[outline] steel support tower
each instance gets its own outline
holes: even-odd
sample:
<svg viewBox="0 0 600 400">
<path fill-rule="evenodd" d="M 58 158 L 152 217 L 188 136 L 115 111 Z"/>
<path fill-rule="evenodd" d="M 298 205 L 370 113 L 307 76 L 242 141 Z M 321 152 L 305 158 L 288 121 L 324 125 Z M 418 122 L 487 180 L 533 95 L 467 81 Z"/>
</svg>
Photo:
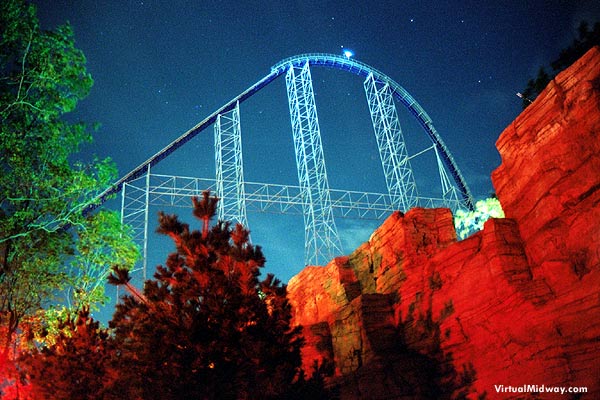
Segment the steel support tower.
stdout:
<svg viewBox="0 0 600 400">
<path fill-rule="evenodd" d="M 216 178 L 216 195 L 221 199 L 218 203 L 217 216 L 219 220 L 232 222 L 248 226 L 245 201 L 246 199 L 244 185 L 241 130 L 240 126 L 239 103 L 238 101 L 234 109 L 218 116 L 214 126 Z"/>
<path fill-rule="evenodd" d="M 125 175 L 99 195 L 83 212 L 90 213 L 115 194 L 122 190 L 122 222 L 131 226 L 136 241 L 142 242 L 144 257 L 144 279 L 146 275 L 149 206 L 175 206 L 190 207 L 190 196 L 198 196 L 206 189 L 213 190 L 220 198 L 217 218 L 247 224 L 246 209 L 252 212 L 303 213 L 305 226 L 305 264 L 321 264 L 343 253 L 334 218 L 380 219 L 397 209 L 405 211 L 414 206 L 474 209 L 474 201 L 467 184 L 452 156 L 427 113 L 403 87 L 386 75 L 365 63 L 339 55 L 312 53 L 299 55 L 282 60 L 273 66 L 268 74 L 226 103 Z M 365 79 L 363 83 L 379 150 L 388 193 L 376 193 L 331 189 L 328 182 L 310 71 L 311 67 L 322 67 L 345 71 Z M 299 186 L 244 181 L 239 105 L 281 76 L 285 76 L 299 182 Z M 151 168 L 213 124 L 214 127 L 216 179 L 199 178 L 156 174 Z M 416 120 L 432 143 L 430 147 L 409 155 L 399 121 L 397 104 L 402 105 Z M 422 187 L 423 178 L 411 165 L 413 159 L 430 151 L 435 152 L 441 187 L 441 191 L 431 185 L 431 179 Z"/>
<path fill-rule="evenodd" d="M 142 280 L 145 281 L 147 277 L 148 234 L 149 220 L 149 207 L 152 201 L 150 186 L 150 179 L 151 175 L 149 164 L 146 168 L 146 174 L 141 176 L 138 180 L 137 185 L 128 182 L 123 185 L 121 193 L 121 224 L 130 226 L 132 237 L 136 243 L 141 243 L 142 263 L 141 267 L 131 272 L 136 272 L 140 269 L 142 270 Z"/>
<path fill-rule="evenodd" d="M 371 72 L 363 82 L 381 160 L 388 191 L 394 207 L 401 210 L 408 210 L 417 205 L 417 187 L 410 164 L 408 153 L 404 139 L 393 96 L 388 83 L 381 85 L 376 83 Z"/>
<path fill-rule="evenodd" d="M 309 65 L 307 61 L 303 66 L 291 65 L 286 74 L 286 83 L 293 137 L 299 183 L 303 199 L 305 228 L 305 262 L 310 265 L 317 265 L 321 262 L 326 262 L 343 253 L 333 214 L 320 132 Z"/>
</svg>

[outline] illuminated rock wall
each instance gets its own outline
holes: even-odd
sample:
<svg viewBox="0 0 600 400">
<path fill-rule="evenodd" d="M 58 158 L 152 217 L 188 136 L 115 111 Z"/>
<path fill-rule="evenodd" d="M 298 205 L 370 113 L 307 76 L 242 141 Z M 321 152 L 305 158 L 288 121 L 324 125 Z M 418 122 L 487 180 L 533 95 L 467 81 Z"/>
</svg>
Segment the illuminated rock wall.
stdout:
<svg viewBox="0 0 600 400">
<path fill-rule="evenodd" d="M 303 352 L 305 367 L 311 367 L 314 360 L 334 362 L 335 375 L 331 382 L 339 384 L 342 399 L 413 399 L 488 395 L 487 398 L 534 398 L 534 394 L 496 393 L 495 385 L 587 386 L 589 391 L 583 398 L 600 399 L 600 51 L 593 49 L 556 79 L 501 135 L 497 144 L 503 163 L 491 176 L 507 218 L 487 221 L 484 230 L 458 243 L 448 209 L 413 209 L 405 215 L 394 213 L 353 254 L 333 260 L 325 267 L 308 267 L 289 281 L 288 290 L 296 324 L 303 325 L 306 342 Z"/>
</svg>

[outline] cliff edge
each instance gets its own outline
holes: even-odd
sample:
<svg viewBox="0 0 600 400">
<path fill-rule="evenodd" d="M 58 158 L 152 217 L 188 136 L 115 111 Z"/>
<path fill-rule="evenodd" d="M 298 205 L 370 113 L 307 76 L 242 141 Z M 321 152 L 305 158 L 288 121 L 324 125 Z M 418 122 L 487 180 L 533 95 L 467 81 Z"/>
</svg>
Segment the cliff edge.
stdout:
<svg viewBox="0 0 600 400">
<path fill-rule="evenodd" d="M 304 327 L 303 363 L 309 370 L 314 361 L 332 365 L 334 373 L 328 383 L 339 386 L 341 399 L 506 398 L 556 398 L 541 391 L 548 387 L 587 387 L 587 394 L 567 394 L 561 398 L 600 399 L 600 49 L 594 48 L 553 80 L 537 99 L 500 136 L 496 145 L 503 161 L 491 177 L 507 218 L 489 220 L 482 231 L 458 242 L 449 209 L 412 209 L 404 215 L 396 211 L 351 255 L 334 259 L 326 267 L 307 267 L 289 281 L 288 292 L 295 323 Z M 526 385 L 539 394 L 508 391 Z"/>
</svg>

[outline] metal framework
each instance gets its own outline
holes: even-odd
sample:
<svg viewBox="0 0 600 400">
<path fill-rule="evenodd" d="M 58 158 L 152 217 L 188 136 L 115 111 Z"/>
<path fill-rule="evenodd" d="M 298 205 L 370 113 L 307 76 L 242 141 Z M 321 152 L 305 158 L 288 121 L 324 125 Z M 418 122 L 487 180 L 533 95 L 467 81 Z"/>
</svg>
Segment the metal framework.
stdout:
<svg viewBox="0 0 600 400">
<path fill-rule="evenodd" d="M 217 206 L 217 216 L 219 220 L 248 225 L 245 201 L 241 133 L 239 107 L 239 101 L 233 110 L 218 116 L 214 127 L 215 149 L 216 181 L 216 194 L 220 199 Z"/>
<path fill-rule="evenodd" d="M 452 184 L 447 174 L 445 169 L 444 164 L 440 156 L 437 146 L 434 145 L 433 148 L 435 152 L 438 169 L 440 180 L 442 197 L 446 203 L 451 204 L 459 201 L 459 194 L 456 187 Z"/>
<path fill-rule="evenodd" d="M 123 202 L 127 206 L 123 208 L 125 221 L 138 230 L 137 239 L 143 238 L 143 232 L 146 220 L 146 210 L 148 206 L 189 208 L 191 204 L 191 197 L 200 195 L 205 190 L 215 190 L 217 183 L 216 179 L 166 175 L 150 173 L 125 184 L 125 188 L 122 192 Z M 303 213 L 304 201 L 301 191 L 301 187 L 297 185 L 285 185 L 269 183 L 244 182 L 246 198 L 246 207 L 248 212 L 255 212 L 299 215 Z M 389 194 L 372 192 L 329 189 L 331 206 L 334 218 L 342 218 L 380 220 L 396 209 L 393 204 Z M 459 198 L 449 202 L 447 199 L 431 197 L 417 197 L 418 205 L 424 207 L 449 207 L 455 211 L 463 205 Z"/>
<path fill-rule="evenodd" d="M 328 182 L 311 76 L 308 61 L 302 67 L 291 65 L 286 74 L 286 83 L 295 152 L 299 183 L 303 200 L 303 211 L 305 227 L 305 263 L 311 265 L 318 265 L 321 261 L 330 259 L 343 253 L 341 244 L 333 216 Z"/>
<path fill-rule="evenodd" d="M 204 190 L 216 191 L 217 179 L 165 175 L 152 173 L 148 170 L 147 174 L 125 184 L 121 192 L 122 200 L 122 220 L 132 228 L 135 241 L 142 244 L 144 263 L 147 257 L 148 225 L 149 207 L 174 207 L 189 208 L 191 204 L 191 197 L 201 195 Z M 248 212 L 300 215 L 304 213 L 304 209 L 310 205 L 302 194 L 302 187 L 295 185 L 284 185 L 268 183 L 244 182 L 245 204 Z M 333 218 L 344 218 L 370 220 L 381 220 L 397 209 L 393 204 L 391 196 L 386 193 L 380 193 L 329 189 Z M 418 204 L 423 207 L 449 207 L 455 211 L 463 204 L 454 191 L 455 200 L 430 197 L 417 197 Z M 146 264 L 142 266 L 145 275 Z"/>
<path fill-rule="evenodd" d="M 283 60 L 272 67 L 270 73 L 214 112 L 105 190 L 83 213 L 89 213 L 115 193 L 122 191 L 122 221 L 133 227 L 135 239 L 143 243 L 144 261 L 144 280 L 146 275 L 149 205 L 190 207 L 189 197 L 200 195 L 203 190 L 212 189 L 220 197 L 218 218 L 247 224 L 246 210 L 250 211 L 303 214 L 305 225 L 305 264 L 321 264 L 342 252 L 334 217 L 381 219 L 395 209 L 405 210 L 415 206 L 430 207 L 473 208 L 473 199 L 465 180 L 450 153 L 426 112 L 404 88 L 383 73 L 359 61 L 331 54 L 304 54 Z M 388 192 L 384 194 L 329 189 L 310 71 L 311 65 L 343 70 L 365 78 L 364 87 L 380 154 Z M 244 182 L 239 106 L 242 103 L 281 75 L 285 75 L 299 183 L 299 186 Z M 151 168 L 212 124 L 214 124 L 216 179 L 191 178 L 178 176 L 157 175 L 151 172 Z M 411 160 L 427 151 L 434 151 L 439 172 L 442 196 L 424 197 L 419 195 Z M 432 146 L 409 156 L 399 121 L 395 101 L 403 105 L 414 116 L 431 140 Z"/>
<path fill-rule="evenodd" d="M 144 184 L 142 188 L 138 186 L 129 184 L 124 184 L 121 192 L 121 224 L 130 226 L 132 230 L 132 237 L 135 243 L 141 243 L 142 257 L 142 278 L 145 282 L 147 275 L 148 230 L 149 216 L 149 207 L 151 203 L 150 178 L 151 180 L 150 166 L 147 166 L 146 175 L 137 180 L 143 180 Z M 131 272 L 136 272 L 140 269 L 138 269 Z"/>
<path fill-rule="evenodd" d="M 417 205 L 417 187 L 410 164 L 409 158 L 394 100 L 388 83 L 383 85 L 376 83 L 371 72 L 363 83 L 380 155 L 388 191 L 393 200 L 393 205 L 402 210 L 407 210 Z"/>
</svg>

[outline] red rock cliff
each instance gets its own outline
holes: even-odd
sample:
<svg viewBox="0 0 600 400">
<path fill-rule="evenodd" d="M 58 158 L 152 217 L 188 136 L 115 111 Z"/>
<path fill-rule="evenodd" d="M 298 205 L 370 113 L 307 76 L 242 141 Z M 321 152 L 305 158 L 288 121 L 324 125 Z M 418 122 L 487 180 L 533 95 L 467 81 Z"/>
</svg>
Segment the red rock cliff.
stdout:
<svg viewBox="0 0 600 400">
<path fill-rule="evenodd" d="M 503 163 L 491 176 L 507 218 L 487 221 L 484 230 L 457 243 L 450 211 L 443 209 L 413 209 L 405 215 L 394 213 L 350 256 L 337 258 L 324 267 L 308 267 L 289 281 L 288 289 L 296 324 L 303 324 L 306 343 L 302 354 L 306 368 L 316 360 L 333 362 L 335 372 L 331 382 L 339 384 L 341 399 L 479 398 L 556 398 L 551 395 L 497 392 L 496 387 L 531 385 L 587 387 L 588 391 L 581 398 L 600 399 L 600 51 L 596 48 L 554 79 L 543 93 L 501 135 L 497 144 Z M 580 398 L 568 395 L 561 398 Z"/>
</svg>

